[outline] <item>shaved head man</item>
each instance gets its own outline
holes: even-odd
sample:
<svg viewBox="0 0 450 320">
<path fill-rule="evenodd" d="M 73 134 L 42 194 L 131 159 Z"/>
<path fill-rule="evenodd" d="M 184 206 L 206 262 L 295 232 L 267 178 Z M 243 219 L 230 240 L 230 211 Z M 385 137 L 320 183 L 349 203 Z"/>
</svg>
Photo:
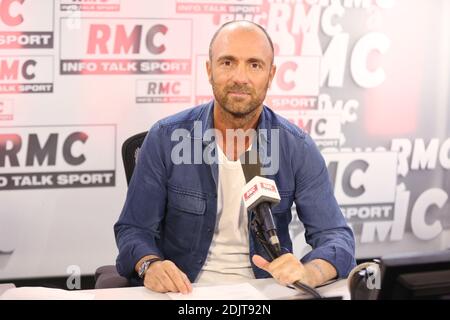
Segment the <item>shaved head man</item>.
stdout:
<svg viewBox="0 0 450 320">
<path fill-rule="evenodd" d="M 120 274 L 157 292 L 192 292 L 191 283 L 223 283 L 244 282 L 250 279 L 272 277 L 284 286 L 299 281 L 312 287 L 318 286 L 331 279 L 346 277 L 355 264 L 354 253 L 354 237 L 343 216 L 334 196 L 324 159 L 310 136 L 263 104 L 276 72 L 273 42 L 263 27 L 249 21 L 233 21 L 223 25 L 214 33 L 209 46 L 209 59 L 205 66 L 214 97 L 212 101 L 183 111 L 159 121 L 150 129 L 142 146 L 121 216 L 115 226 L 116 241 L 119 249 L 117 268 Z M 280 192 L 281 203 L 273 207 L 273 218 L 284 254 L 271 261 L 249 226 L 255 212 L 247 212 L 242 199 L 242 191 L 246 183 L 239 156 L 248 149 L 262 150 L 264 146 L 279 165 L 271 177 Z M 312 250 L 300 260 L 292 254 L 293 248 L 288 227 L 292 219 L 291 207 L 295 202 L 298 217 L 305 227 L 305 237 Z M 187 152 L 189 156 L 198 149 L 199 158 L 210 154 L 213 148 L 216 162 L 210 161 L 187 163 L 173 160 L 175 141 L 182 137 L 189 147 Z M 234 136 L 229 136 L 229 132 L 253 132 L 252 137 L 237 145 Z M 215 133 L 213 140 L 205 139 L 211 131 Z"/>
</svg>

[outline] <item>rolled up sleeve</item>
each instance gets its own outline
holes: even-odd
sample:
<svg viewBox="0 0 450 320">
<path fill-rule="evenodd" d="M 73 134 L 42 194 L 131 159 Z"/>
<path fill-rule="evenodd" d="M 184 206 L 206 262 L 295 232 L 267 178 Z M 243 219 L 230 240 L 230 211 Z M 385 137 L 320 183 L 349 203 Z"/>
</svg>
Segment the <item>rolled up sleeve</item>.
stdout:
<svg viewBox="0 0 450 320">
<path fill-rule="evenodd" d="M 307 134 L 303 147 L 299 149 L 297 156 L 301 160 L 296 171 L 296 187 L 295 200 L 297 212 L 300 220 L 304 225 L 306 242 L 312 247 L 312 251 L 302 258 L 302 262 L 307 262 L 316 259 L 322 259 L 327 261 L 335 267 L 339 278 L 345 278 L 356 264 L 354 256 L 355 254 L 355 243 L 354 236 L 345 219 L 334 196 L 325 162 L 317 147 Z"/>
<path fill-rule="evenodd" d="M 155 255 L 163 257 L 162 253 L 157 243 L 160 236 L 160 225 L 165 213 L 166 199 L 167 195 L 166 188 L 166 172 L 161 144 L 161 131 L 156 123 L 150 130 L 145 139 L 139 153 L 137 163 L 129 186 L 125 203 L 120 216 L 114 227 L 115 238 L 119 253 L 116 262 L 116 266 L 120 275 L 129 278 L 136 276 L 135 271 L 135 265 L 141 258 L 147 255 Z"/>
</svg>

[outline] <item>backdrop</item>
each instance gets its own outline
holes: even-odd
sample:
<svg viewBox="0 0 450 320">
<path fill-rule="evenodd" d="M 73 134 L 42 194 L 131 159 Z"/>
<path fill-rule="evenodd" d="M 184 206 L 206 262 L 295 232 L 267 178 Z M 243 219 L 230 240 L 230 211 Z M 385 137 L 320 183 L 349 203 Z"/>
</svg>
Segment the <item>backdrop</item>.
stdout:
<svg viewBox="0 0 450 320">
<path fill-rule="evenodd" d="M 339 1 L 195 0 L 0 0 L 0 279 L 63 275 L 77 268 L 84 274 L 92 273 L 100 265 L 114 263 L 117 252 L 112 228 L 122 208 L 127 188 L 120 152 L 122 142 L 131 135 L 146 130 L 157 120 L 212 98 L 205 70 L 209 41 L 219 24 L 234 19 L 252 20 L 267 28 L 275 43 L 277 72 L 266 101 L 269 106 L 309 132 L 321 149 L 326 160 L 337 199 L 357 238 L 357 258 L 363 258 L 408 251 L 428 251 L 450 247 L 450 173 L 449 81 L 450 67 L 450 2 L 445 0 L 345 0 Z M 297 254 L 302 255 L 309 250 L 303 239 L 303 227 L 296 219 L 291 228 Z"/>
</svg>

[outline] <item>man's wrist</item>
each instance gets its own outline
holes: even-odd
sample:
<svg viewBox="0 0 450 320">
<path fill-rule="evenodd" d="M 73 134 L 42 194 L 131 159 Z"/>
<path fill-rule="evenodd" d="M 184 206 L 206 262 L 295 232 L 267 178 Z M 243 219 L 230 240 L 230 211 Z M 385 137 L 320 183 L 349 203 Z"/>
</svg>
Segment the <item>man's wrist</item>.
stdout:
<svg viewBox="0 0 450 320">
<path fill-rule="evenodd" d="M 158 257 L 154 257 L 144 261 L 139 268 L 138 274 L 139 278 L 144 279 L 147 271 L 154 262 L 162 261 L 162 259 Z"/>
<path fill-rule="evenodd" d="M 159 256 L 155 255 L 149 255 L 145 256 L 140 259 L 139 260 L 136 264 L 135 267 L 135 272 L 138 273 L 139 273 L 139 270 L 143 263 L 148 260 L 154 258 L 160 258 Z"/>
<path fill-rule="evenodd" d="M 315 286 L 321 285 L 330 280 L 337 277 L 337 272 L 335 268 L 332 264 L 325 260 L 321 259 L 315 259 L 306 263 L 305 266 L 314 279 L 315 283 Z"/>
<path fill-rule="evenodd" d="M 311 280 L 313 283 L 313 287 L 315 287 L 324 283 L 327 279 L 327 277 L 321 266 L 315 261 L 309 261 L 305 266 L 309 271 L 310 274 L 312 278 Z"/>
<path fill-rule="evenodd" d="M 160 261 L 162 261 L 163 260 L 159 257 L 154 257 L 147 259 L 144 261 L 142 263 L 139 268 L 138 273 L 139 278 L 144 279 L 147 271 L 153 263 Z"/>
</svg>

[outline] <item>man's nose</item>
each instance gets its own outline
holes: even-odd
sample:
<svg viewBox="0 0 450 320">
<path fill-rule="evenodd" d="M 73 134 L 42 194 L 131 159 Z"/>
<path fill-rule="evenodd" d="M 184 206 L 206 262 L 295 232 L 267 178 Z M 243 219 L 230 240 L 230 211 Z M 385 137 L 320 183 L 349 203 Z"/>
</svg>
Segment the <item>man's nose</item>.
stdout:
<svg viewBox="0 0 450 320">
<path fill-rule="evenodd" d="M 237 83 L 248 83 L 248 75 L 245 66 L 240 64 L 236 67 L 232 76 L 233 79 L 232 80 Z"/>
</svg>

